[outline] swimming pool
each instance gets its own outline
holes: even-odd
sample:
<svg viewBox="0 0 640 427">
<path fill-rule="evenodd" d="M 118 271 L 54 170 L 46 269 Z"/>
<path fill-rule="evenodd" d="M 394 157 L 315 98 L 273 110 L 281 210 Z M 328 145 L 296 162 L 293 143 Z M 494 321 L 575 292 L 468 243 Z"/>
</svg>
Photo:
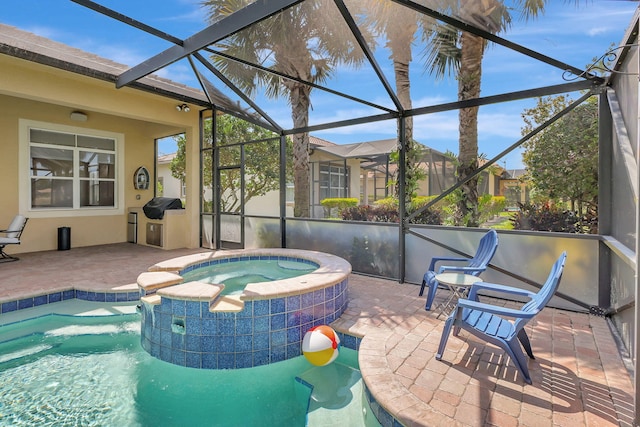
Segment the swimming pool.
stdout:
<svg viewBox="0 0 640 427">
<path fill-rule="evenodd" d="M 0 336 L 11 338 L 0 345 L 0 425 L 22 426 L 105 425 L 147 426 L 151 425 L 282 426 L 326 425 L 379 426 L 363 401 L 362 382 L 357 366 L 357 351 L 343 348 L 337 361 L 327 367 L 313 367 L 302 356 L 276 363 L 247 369 L 223 370 L 203 370 L 183 367 L 163 362 L 151 356 L 140 347 L 140 315 L 130 315 L 80 317 L 49 315 L 0 327 Z"/>
</svg>

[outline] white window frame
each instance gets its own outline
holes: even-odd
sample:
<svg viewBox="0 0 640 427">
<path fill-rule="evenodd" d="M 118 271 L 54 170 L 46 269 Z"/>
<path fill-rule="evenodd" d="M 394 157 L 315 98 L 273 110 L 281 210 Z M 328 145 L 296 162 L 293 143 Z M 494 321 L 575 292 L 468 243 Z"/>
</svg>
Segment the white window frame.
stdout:
<svg viewBox="0 0 640 427">
<path fill-rule="evenodd" d="M 20 212 L 24 213 L 33 218 L 73 217 L 87 216 L 124 215 L 124 193 L 125 188 L 124 165 L 124 134 L 93 129 L 29 120 L 20 118 L 19 123 L 19 200 Z M 30 132 L 31 128 L 49 131 L 76 134 L 111 139 L 115 140 L 115 166 L 114 207 L 94 207 L 62 208 L 58 207 L 52 208 L 32 208 L 31 204 L 30 147 Z"/>
</svg>

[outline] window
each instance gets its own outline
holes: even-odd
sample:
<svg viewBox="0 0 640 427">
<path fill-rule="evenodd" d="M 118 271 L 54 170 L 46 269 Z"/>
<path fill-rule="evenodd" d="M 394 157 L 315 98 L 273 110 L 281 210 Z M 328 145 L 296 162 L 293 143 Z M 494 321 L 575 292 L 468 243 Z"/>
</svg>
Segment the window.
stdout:
<svg viewBox="0 0 640 427">
<path fill-rule="evenodd" d="M 91 211 L 118 208 L 117 154 L 118 140 L 115 136 L 104 136 L 102 132 L 76 129 L 60 126 L 31 122 L 24 127 L 22 132 L 25 149 L 25 156 L 28 160 L 28 169 L 25 173 L 25 180 L 20 183 L 29 185 L 22 194 L 21 202 L 30 212 L 39 212 L 67 210 L 74 211 Z"/>
<path fill-rule="evenodd" d="M 320 188 L 319 192 L 320 200 L 327 198 L 335 198 L 348 197 L 347 192 L 347 187 L 348 173 L 346 168 L 342 164 L 330 163 L 320 163 L 319 174 L 320 174 L 319 183 Z"/>
</svg>

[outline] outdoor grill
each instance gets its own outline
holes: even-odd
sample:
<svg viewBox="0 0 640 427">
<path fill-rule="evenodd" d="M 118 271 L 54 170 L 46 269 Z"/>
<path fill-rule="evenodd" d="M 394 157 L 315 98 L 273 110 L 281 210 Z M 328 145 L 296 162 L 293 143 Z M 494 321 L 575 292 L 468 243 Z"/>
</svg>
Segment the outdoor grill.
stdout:
<svg viewBox="0 0 640 427">
<path fill-rule="evenodd" d="M 143 206 L 143 210 L 147 218 L 152 219 L 162 219 L 164 215 L 165 210 L 172 209 L 183 209 L 182 203 L 181 199 L 177 198 L 155 197 Z"/>
</svg>

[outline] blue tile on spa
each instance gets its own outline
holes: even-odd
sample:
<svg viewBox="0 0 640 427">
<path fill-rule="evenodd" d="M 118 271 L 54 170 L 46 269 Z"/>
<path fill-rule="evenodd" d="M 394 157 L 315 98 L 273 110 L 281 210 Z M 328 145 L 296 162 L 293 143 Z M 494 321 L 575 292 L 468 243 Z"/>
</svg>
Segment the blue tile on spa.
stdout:
<svg viewBox="0 0 640 427">
<path fill-rule="evenodd" d="M 218 369 L 218 355 L 215 353 L 203 353 L 202 356 L 202 368 L 207 369 Z"/>
<path fill-rule="evenodd" d="M 307 293 L 301 295 L 301 308 L 307 308 L 313 306 L 313 300 L 314 302 L 313 293 Z"/>
<path fill-rule="evenodd" d="M 299 310 L 301 307 L 301 296 L 299 295 L 293 295 L 295 296 L 290 296 L 286 297 L 286 311 L 289 312 Z"/>
<path fill-rule="evenodd" d="M 283 298 L 276 298 L 271 300 L 271 314 L 285 313 L 285 299 Z"/>
<path fill-rule="evenodd" d="M 270 352 L 267 350 L 260 350 L 253 353 L 253 366 L 258 366 L 268 364 L 270 361 Z"/>
<path fill-rule="evenodd" d="M 171 362 L 176 365 L 183 366 L 185 366 L 186 360 L 186 352 L 181 350 L 177 350 L 173 349 L 172 352 L 172 357 Z"/>
<path fill-rule="evenodd" d="M 272 331 L 270 334 L 271 340 L 270 344 L 272 348 L 275 346 L 284 346 L 286 343 L 287 334 L 285 330 L 280 330 L 278 331 Z"/>
<path fill-rule="evenodd" d="M 201 325 L 201 331 L 202 335 L 213 335 L 218 334 L 219 329 L 218 328 L 218 323 L 217 319 L 213 318 L 205 318 L 201 320 L 202 327 Z"/>
<path fill-rule="evenodd" d="M 153 328 L 151 332 L 151 341 L 155 343 L 159 344 L 161 340 L 161 333 L 160 329 L 157 328 Z"/>
<path fill-rule="evenodd" d="M 313 301 L 314 305 L 317 305 L 325 302 L 325 296 L 324 289 L 320 289 L 313 292 Z"/>
<path fill-rule="evenodd" d="M 270 329 L 273 330 L 278 330 L 283 329 L 287 326 L 286 323 L 286 315 L 284 314 L 276 314 L 272 316 L 271 315 L 270 324 Z M 291 326 L 295 326 L 294 322 Z"/>
<path fill-rule="evenodd" d="M 298 344 L 290 344 L 286 346 L 286 358 L 288 359 L 299 356 L 303 353 L 301 351 L 301 347 L 300 343 L 296 343 Z"/>
<path fill-rule="evenodd" d="M 166 330 L 170 331 L 171 329 L 172 317 L 170 314 L 163 313 L 165 314 L 158 314 L 156 317 L 156 324 L 158 324 L 160 329 L 162 330 Z"/>
<path fill-rule="evenodd" d="M 218 348 L 218 338 L 220 337 L 210 336 L 202 336 L 201 339 L 201 350 L 204 352 L 217 352 Z M 192 345 L 197 346 L 197 343 Z"/>
<path fill-rule="evenodd" d="M 153 343 L 152 341 L 149 353 L 150 353 L 152 357 L 159 358 L 160 356 L 160 345 L 157 343 Z"/>
<path fill-rule="evenodd" d="M 253 312 L 254 316 L 265 316 L 269 314 L 269 300 L 257 300 L 259 301 L 254 301 L 253 308 Z"/>
<path fill-rule="evenodd" d="M 240 312 L 236 313 L 238 318 L 243 317 L 253 317 L 253 303 L 250 301 L 246 301 L 243 308 Z"/>
<path fill-rule="evenodd" d="M 180 316 L 185 316 L 186 312 L 186 301 L 182 300 L 172 300 L 171 308 L 172 314 Z"/>
<path fill-rule="evenodd" d="M 335 313 L 336 309 L 336 304 L 334 299 L 330 299 L 332 300 L 327 300 L 325 303 L 325 313 L 327 314 L 331 313 Z"/>
<path fill-rule="evenodd" d="M 298 326 L 300 325 L 301 317 L 301 312 L 291 312 L 286 315 L 286 325 L 287 329 L 289 327 Z"/>
<path fill-rule="evenodd" d="M 197 301 L 188 301 L 186 304 L 186 310 L 185 312 L 186 316 L 191 317 L 201 317 L 201 303 Z"/>
<path fill-rule="evenodd" d="M 261 350 L 268 349 L 270 340 L 269 339 L 269 333 L 258 333 L 253 336 L 253 349 L 256 350 Z"/>
<path fill-rule="evenodd" d="M 172 363 L 172 353 L 171 348 L 162 346 L 160 346 L 160 352 L 159 356 L 160 360 L 161 360 Z"/>
<path fill-rule="evenodd" d="M 198 368 L 198 369 L 202 367 L 202 354 L 198 352 L 186 352 L 186 362 L 185 366 L 193 368 Z"/>
<path fill-rule="evenodd" d="M 239 353 L 242 352 L 251 352 L 253 344 L 253 335 L 240 335 L 235 337 L 235 352 Z"/>
<path fill-rule="evenodd" d="M 253 329 L 253 319 L 251 318 L 237 318 L 236 322 L 235 323 L 235 334 L 238 335 L 242 335 L 251 334 Z"/>
<path fill-rule="evenodd" d="M 234 319 L 230 318 L 224 318 L 220 319 L 219 317 L 218 322 L 218 331 L 217 331 L 219 335 L 231 335 L 235 334 L 235 323 Z"/>
<path fill-rule="evenodd" d="M 223 353 L 218 355 L 218 369 L 231 369 L 235 368 L 235 355 L 232 353 Z"/>
<path fill-rule="evenodd" d="M 173 333 L 172 338 L 171 347 L 174 349 L 184 350 L 185 348 L 185 335 Z"/>
<path fill-rule="evenodd" d="M 202 319 L 195 317 L 185 317 L 185 329 L 187 335 L 202 335 Z"/>
<path fill-rule="evenodd" d="M 173 335 L 170 330 L 162 330 L 160 334 L 160 343 L 162 347 L 166 347 L 170 348 L 172 345 L 172 335 Z"/>
<path fill-rule="evenodd" d="M 217 342 L 217 347 L 221 353 L 233 353 L 235 349 L 235 336 L 231 335 L 229 336 L 220 336 Z"/>
<path fill-rule="evenodd" d="M 63 291 L 62 296 L 63 294 L 63 300 L 67 300 L 76 298 L 76 291 L 74 290 L 65 290 L 67 291 Z"/>
<path fill-rule="evenodd" d="M 235 367 L 236 369 L 245 368 L 249 368 L 253 366 L 253 356 L 251 352 L 247 352 L 249 353 L 236 353 L 235 356 Z"/>
<path fill-rule="evenodd" d="M 298 327 L 287 328 L 287 343 L 292 343 L 299 342 L 301 339 L 300 332 L 300 328 Z"/>
<path fill-rule="evenodd" d="M 314 318 L 314 316 L 313 309 L 309 308 L 307 308 L 299 314 L 298 321 L 299 319 L 299 325 L 302 325 L 313 322 Z"/>
<path fill-rule="evenodd" d="M 272 327 L 272 325 L 270 329 L 270 317 L 268 316 L 260 316 L 262 317 L 257 317 L 253 319 L 253 329 L 254 333 L 261 332 L 265 332 L 269 331 Z M 280 315 L 283 316 L 285 315 Z"/>
<path fill-rule="evenodd" d="M 335 295 L 335 286 L 331 286 L 325 289 L 325 298 L 328 300 L 333 299 Z"/>
<path fill-rule="evenodd" d="M 161 298 L 161 303 L 158 307 L 159 312 L 164 313 L 171 313 L 171 300 L 167 298 Z"/>
<path fill-rule="evenodd" d="M 286 360 L 286 350 L 285 346 L 277 346 L 279 347 L 272 348 L 270 352 L 270 362 L 273 363 Z"/>
</svg>

